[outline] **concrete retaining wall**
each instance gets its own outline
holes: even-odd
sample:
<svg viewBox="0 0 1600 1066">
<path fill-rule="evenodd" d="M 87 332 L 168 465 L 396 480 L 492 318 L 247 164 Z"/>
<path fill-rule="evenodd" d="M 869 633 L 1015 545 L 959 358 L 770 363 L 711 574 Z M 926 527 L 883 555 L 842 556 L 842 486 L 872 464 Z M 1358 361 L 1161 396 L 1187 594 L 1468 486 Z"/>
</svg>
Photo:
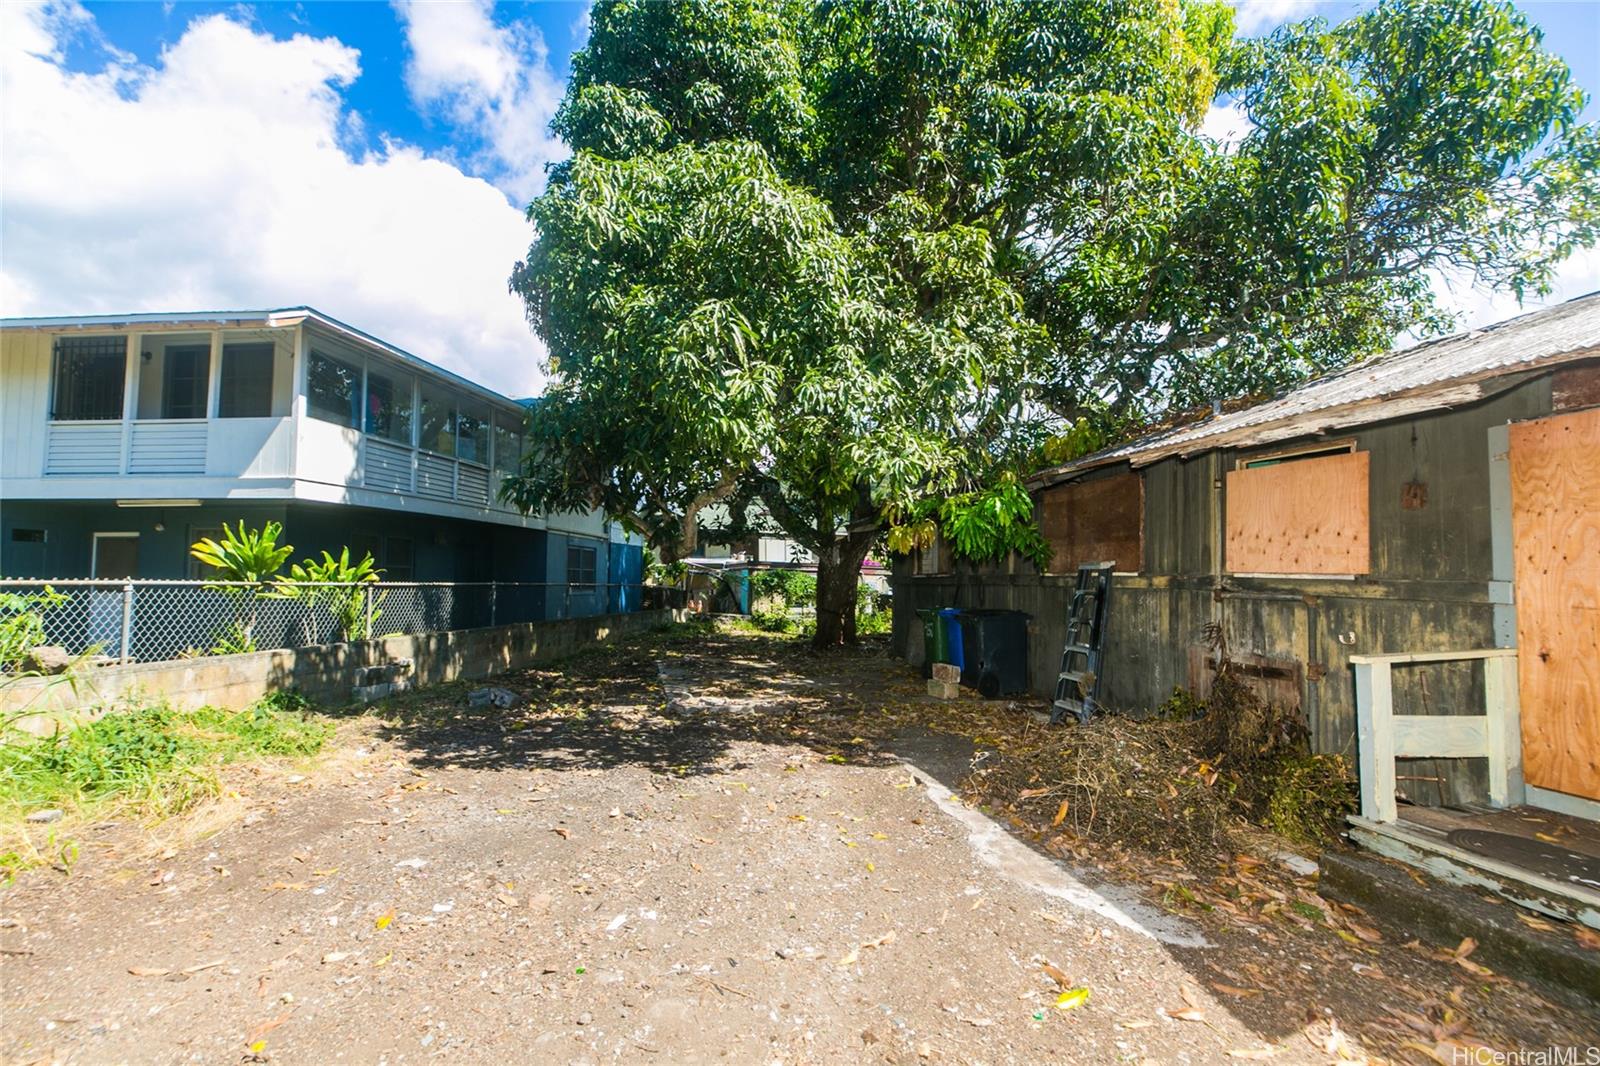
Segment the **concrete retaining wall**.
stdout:
<svg viewBox="0 0 1600 1066">
<path fill-rule="evenodd" d="M 353 687 L 362 683 L 368 670 L 408 658 L 413 665 L 405 676 L 417 687 L 464 679 L 480 679 L 565 657 L 591 645 L 639 634 L 683 618 L 682 611 L 655 610 L 529 623 L 232 655 L 106 667 L 85 672 L 76 687 L 42 678 L 25 679 L 0 689 L 0 716 L 33 711 L 15 724 L 26 731 L 45 735 L 55 731 L 63 721 L 81 721 L 140 699 L 161 699 L 178 708 L 189 709 L 207 705 L 239 710 L 271 691 L 293 688 L 314 702 L 343 705 L 351 700 Z"/>
</svg>

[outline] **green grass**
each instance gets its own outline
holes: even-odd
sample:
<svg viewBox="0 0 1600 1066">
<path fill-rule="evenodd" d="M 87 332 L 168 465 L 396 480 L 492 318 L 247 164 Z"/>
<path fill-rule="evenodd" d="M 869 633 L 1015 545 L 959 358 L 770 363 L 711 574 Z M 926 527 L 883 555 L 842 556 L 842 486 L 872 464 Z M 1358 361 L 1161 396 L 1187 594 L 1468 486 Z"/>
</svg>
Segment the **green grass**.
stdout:
<svg viewBox="0 0 1600 1066">
<path fill-rule="evenodd" d="M 170 817 L 221 791 L 220 767 L 230 762 L 267 757 L 304 757 L 317 753 L 334 730 L 332 722 L 308 711 L 303 700 L 291 693 L 276 693 L 239 712 L 210 707 L 181 712 L 161 703 L 109 714 L 52 738 L 0 741 L 0 882 L 37 860 L 29 860 L 25 818 L 30 812 L 57 807 L 72 817 L 126 812 L 148 822 Z"/>
</svg>

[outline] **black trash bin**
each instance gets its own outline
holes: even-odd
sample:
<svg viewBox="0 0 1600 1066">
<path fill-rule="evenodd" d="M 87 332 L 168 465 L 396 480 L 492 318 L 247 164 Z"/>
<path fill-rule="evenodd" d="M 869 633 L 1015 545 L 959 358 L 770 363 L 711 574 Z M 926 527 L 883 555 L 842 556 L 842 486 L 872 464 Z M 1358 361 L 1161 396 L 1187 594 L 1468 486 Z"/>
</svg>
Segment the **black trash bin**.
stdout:
<svg viewBox="0 0 1600 1066">
<path fill-rule="evenodd" d="M 1014 610 L 963 610 L 960 616 L 963 649 L 961 683 L 974 688 L 987 699 L 1028 690 L 1028 613 Z"/>
</svg>

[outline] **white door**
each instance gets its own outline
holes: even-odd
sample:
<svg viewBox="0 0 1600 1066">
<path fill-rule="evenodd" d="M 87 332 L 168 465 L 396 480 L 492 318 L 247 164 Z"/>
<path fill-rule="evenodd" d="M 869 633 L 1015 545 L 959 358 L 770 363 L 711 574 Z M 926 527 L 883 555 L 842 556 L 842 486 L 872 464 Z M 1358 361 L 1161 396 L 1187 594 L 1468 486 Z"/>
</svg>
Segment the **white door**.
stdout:
<svg viewBox="0 0 1600 1066">
<path fill-rule="evenodd" d="M 121 589 L 95 588 L 89 592 L 88 643 L 96 646 L 99 654 L 120 655 L 122 646 L 123 598 Z M 92 577 L 99 579 L 131 578 L 137 573 L 139 540 L 137 533 L 94 533 L 92 556 Z"/>
</svg>

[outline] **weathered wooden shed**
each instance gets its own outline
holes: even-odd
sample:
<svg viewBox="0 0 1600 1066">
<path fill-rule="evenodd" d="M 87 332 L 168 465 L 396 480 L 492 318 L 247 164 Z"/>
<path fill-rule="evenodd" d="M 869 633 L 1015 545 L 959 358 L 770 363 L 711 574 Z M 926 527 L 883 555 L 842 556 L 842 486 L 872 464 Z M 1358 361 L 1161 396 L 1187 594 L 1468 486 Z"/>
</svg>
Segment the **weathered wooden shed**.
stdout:
<svg viewBox="0 0 1600 1066">
<path fill-rule="evenodd" d="M 1395 790 L 1411 802 L 1438 807 L 1521 800 L 1587 818 L 1600 818 L 1600 293 L 1369 360 L 1255 406 L 1166 430 L 1040 473 L 1029 481 L 1054 558 L 1047 574 L 1022 561 L 978 568 L 949 563 L 937 549 L 900 562 L 895 587 L 897 648 L 914 661 L 921 659 L 918 606 L 1014 607 L 1031 613 L 1030 666 L 1033 688 L 1047 696 L 1054 688 L 1074 574 L 1080 562 L 1114 560 L 1102 677 L 1101 702 L 1128 710 L 1156 706 L 1179 687 L 1206 692 L 1218 657 L 1207 627 L 1270 699 L 1303 711 L 1317 751 L 1390 757 L 1393 776 L 1362 781 L 1369 799 L 1392 815 Z M 1359 744 L 1358 683 L 1380 685 L 1365 701 L 1390 718 L 1383 734 Z M 1453 716 L 1457 721 L 1412 724 L 1423 716 Z"/>
</svg>

